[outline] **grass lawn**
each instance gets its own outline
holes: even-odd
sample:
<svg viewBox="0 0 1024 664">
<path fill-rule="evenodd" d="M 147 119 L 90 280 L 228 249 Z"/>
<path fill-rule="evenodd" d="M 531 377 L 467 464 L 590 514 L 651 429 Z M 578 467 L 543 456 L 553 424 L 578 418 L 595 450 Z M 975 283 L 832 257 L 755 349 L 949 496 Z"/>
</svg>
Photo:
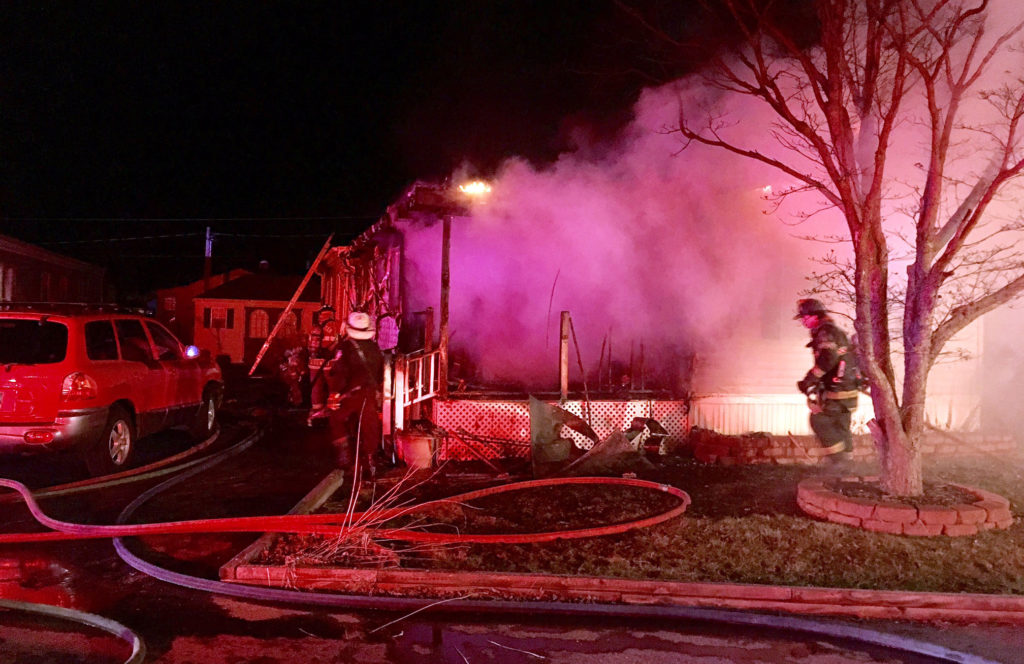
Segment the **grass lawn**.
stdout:
<svg viewBox="0 0 1024 664">
<path fill-rule="evenodd" d="M 928 483 L 956 482 L 993 491 L 1008 498 L 1017 520 L 1009 529 L 956 538 L 894 536 L 816 520 L 801 512 L 796 503 L 796 485 L 807 476 L 838 473 L 825 468 L 762 465 L 742 466 L 710 466 L 684 457 L 658 458 L 655 469 L 639 473 L 640 478 L 677 486 L 689 494 L 693 502 L 682 517 L 648 528 L 617 535 L 531 544 L 472 544 L 418 547 L 400 556 L 402 567 L 598 576 L 663 580 L 1024 595 L 1024 527 L 1019 516 L 1024 508 L 1024 459 L 1001 459 L 925 462 L 925 478 Z M 521 532 L 593 526 L 608 518 L 622 520 L 666 509 L 665 495 L 651 492 L 629 496 L 609 490 L 606 495 L 538 490 L 521 494 L 503 494 L 500 499 L 431 514 L 430 523 L 445 522 L 480 532 Z M 304 537 L 281 547 L 289 555 L 300 554 L 306 564 L 338 564 L 328 553 L 337 549 Z M 877 474 L 877 468 L 868 464 L 848 464 L 844 474 Z M 343 495 L 324 507 L 332 511 L 344 511 Z"/>
</svg>

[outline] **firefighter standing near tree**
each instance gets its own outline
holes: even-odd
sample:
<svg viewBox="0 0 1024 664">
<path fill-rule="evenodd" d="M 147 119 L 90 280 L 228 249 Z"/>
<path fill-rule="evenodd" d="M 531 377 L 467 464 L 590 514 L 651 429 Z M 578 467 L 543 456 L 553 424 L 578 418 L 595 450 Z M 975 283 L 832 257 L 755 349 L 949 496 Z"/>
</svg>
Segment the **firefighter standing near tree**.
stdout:
<svg viewBox="0 0 1024 664">
<path fill-rule="evenodd" d="M 353 311 L 348 317 L 344 337 L 339 340 L 325 368 L 325 376 L 329 392 L 327 403 L 329 430 L 332 443 L 336 448 L 339 467 L 346 468 L 358 457 L 360 468 L 373 477 L 378 469 L 378 453 L 382 436 L 380 413 L 382 393 L 383 355 L 374 338 L 375 330 L 369 314 Z"/>
<path fill-rule="evenodd" d="M 856 355 L 847 335 L 828 315 L 824 305 L 816 299 L 799 299 L 796 317 L 810 331 L 811 339 L 809 344 L 814 356 L 814 365 L 797 384 L 799 390 L 808 396 L 808 402 L 811 409 L 810 424 L 821 444 L 839 458 L 849 458 L 853 445 L 852 434 L 850 430 L 852 412 L 856 409 L 860 381 Z"/>
</svg>

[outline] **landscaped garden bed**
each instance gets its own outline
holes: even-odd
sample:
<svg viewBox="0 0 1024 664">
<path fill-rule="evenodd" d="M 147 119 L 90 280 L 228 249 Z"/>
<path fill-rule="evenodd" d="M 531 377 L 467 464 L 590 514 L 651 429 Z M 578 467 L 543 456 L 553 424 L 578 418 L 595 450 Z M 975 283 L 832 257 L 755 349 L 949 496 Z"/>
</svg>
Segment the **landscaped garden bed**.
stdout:
<svg viewBox="0 0 1024 664">
<path fill-rule="evenodd" d="M 797 505 L 797 487 L 804 479 L 829 474 L 821 469 L 792 466 L 712 466 L 681 457 L 656 459 L 656 467 L 640 477 L 680 487 L 693 501 L 682 517 L 645 529 L 609 536 L 526 544 L 463 544 L 424 547 L 392 542 L 377 542 L 395 553 L 387 563 L 397 570 L 439 574 L 470 571 L 488 574 L 526 574 L 697 583 L 717 583 L 1024 595 L 1024 527 L 1018 522 L 1003 530 L 992 530 L 965 537 L 907 537 L 862 530 L 809 518 Z M 956 463 L 926 464 L 926 475 L 932 482 L 984 488 L 1009 499 L 1012 511 L 1024 502 L 1020 460 L 1000 459 Z M 325 555 L 338 550 L 331 538 L 297 537 L 273 556 L 271 551 L 292 536 L 274 536 L 260 551 L 232 562 L 231 570 L 248 566 L 255 576 L 275 566 L 294 581 L 312 567 L 333 568 L 341 562 Z M 490 528 L 508 517 L 512 528 L 528 525 L 532 518 L 553 522 L 573 518 L 567 501 L 577 501 L 580 519 L 609 517 L 606 506 L 619 503 L 625 511 L 630 503 L 617 494 L 587 517 L 593 499 L 551 490 L 530 496 L 527 504 L 502 515 L 480 515 L 479 524 L 491 519 Z M 442 488 L 449 495 L 462 492 L 454 473 L 444 480 L 424 483 L 425 498 L 437 498 Z M 348 500 L 347 484 L 326 500 L 327 510 L 342 510 Z M 446 523 L 439 513 L 434 527 L 460 527 L 466 508 L 460 506 Z M 359 571 L 366 580 L 379 574 L 372 563 Z"/>
<path fill-rule="evenodd" d="M 829 521 L 883 533 L 913 536 L 970 536 L 986 530 L 1010 528 L 1014 521 L 1008 499 L 988 491 L 950 483 L 927 483 L 923 495 L 912 497 L 890 497 L 882 491 L 878 477 L 853 477 L 838 478 L 811 478 L 803 480 L 798 487 L 798 505 L 809 515 Z"/>
</svg>

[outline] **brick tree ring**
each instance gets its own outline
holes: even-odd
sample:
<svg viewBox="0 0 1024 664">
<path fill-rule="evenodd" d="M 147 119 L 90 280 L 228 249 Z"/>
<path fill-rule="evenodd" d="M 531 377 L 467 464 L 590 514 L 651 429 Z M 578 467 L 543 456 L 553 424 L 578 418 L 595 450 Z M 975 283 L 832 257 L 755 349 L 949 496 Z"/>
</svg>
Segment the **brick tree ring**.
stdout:
<svg viewBox="0 0 1024 664">
<path fill-rule="evenodd" d="M 840 481 L 845 482 L 878 483 L 879 477 L 854 477 L 838 478 L 810 478 L 799 483 L 797 491 L 798 506 L 807 514 L 820 519 L 861 528 L 871 531 L 914 536 L 957 536 L 974 535 L 984 530 L 1009 528 L 1014 519 L 1007 499 L 987 491 L 957 484 L 949 485 L 975 497 L 975 501 L 947 506 L 921 504 L 917 505 L 847 496 L 828 487 L 829 482 Z"/>
</svg>

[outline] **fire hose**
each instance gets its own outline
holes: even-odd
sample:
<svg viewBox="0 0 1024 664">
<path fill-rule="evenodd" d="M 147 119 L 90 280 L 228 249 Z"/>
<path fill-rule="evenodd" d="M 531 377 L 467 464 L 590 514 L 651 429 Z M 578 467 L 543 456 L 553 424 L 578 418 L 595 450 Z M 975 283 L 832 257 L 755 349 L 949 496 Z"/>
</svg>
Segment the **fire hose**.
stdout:
<svg viewBox="0 0 1024 664">
<path fill-rule="evenodd" d="M 342 537 L 356 529 L 350 523 L 358 522 L 367 512 L 348 514 L 314 514 L 222 518 L 138 524 L 98 525 L 76 523 L 54 519 L 44 513 L 30 490 L 18 481 L 0 478 L 0 486 L 13 489 L 20 494 L 34 518 L 52 531 L 41 533 L 14 533 L 0 534 L 0 544 L 185 533 L 244 532 L 271 532 L 317 534 Z M 550 478 L 496 486 L 411 506 L 376 509 L 371 512 L 376 522 L 409 515 L 441 504 L 460 503 L 496 494 L 556 485 L 581 484 L 595 484 L 629 486 L 656 490 L 670 494 L 680 500 L 678 505 L 662 513 L 636 520 L 592 528 L 516 534 L 441 533 L 399 528 L 359 528 L 359 532 L 369 531 L 379 539 L 428 543 L 530 543 L 618 534 L 629 530 L 652 526 L 682 514 L 690 502 L 689 495 L 674 487 L 631 478 Z"/>
<path fill-rule="evenodd" d="M 806 633 L 819 637 L 844 639 L 963 664 L 998 664 L 991 660 L 915 639 L 850 625 L 823 622 L 792 616 L 762 614 L 696 607 L 619 604 L 591 604 L 560 602 L 457 599 L 440 603 L 433 599 L 312 592 L 241 585 L 193 576 L 160 567 L 132 553 L 114 529 L 131 536 L 140 527 L 149 528 L 149 534 L 155 534 L 160 527 L 174 528 L 165 532 L 200 532 L 186 528 L 238 520 L 227 519 L 157 524 L 125 525 L 137 509 L 156 495 L 202 472 L 237 452 L 237 445 L 144 492 L 122 511 L 115 526 L 92 526 L 63 522 L 48 517 L 39 509 L 27 487 L 8 480 L 0 480 L 2 485 L 17 490 L 43 525 L 60 526 L 75 532 L 33 533 L 24 535 L 48 539 L 113 536 L 115 549 L 124 562 L 135 569 L 163 581 L 183 587 L 256 601 L 269 601 L 354 610 L 421 611 L 433 608 L 440 611 L 498 614 L 555 615 L 586 617 L 615 617 L 687 620 Z M 293 515 L 282 517 L 245 517 L 247 524 L 230 531 L 248 531 L 257 526 L 258 520 L 269 519 L 279 528 L 297 520 L 312 528 L 324 527 L 314 519 L 338 515 Z M 668 512 L 682 513 L 690 498 L 677 489 L 681 505 Z M 498 493 L 499 486 L 455 497 L 464 500 L 469 496 Z M 541 533 L 555 539 L 566 533 L 573 534 L 587 531 L 563 531 L 559 533 Z M 564 483 L 567 478 L 536 481 L 542 484 Z M 473 541 L 500 541 L 479 535 Z M 594 482 L 612 478 L 572 478 Z M 337 533 L 339 529 L 335 524 L 327 531 Z M 625 480 L 625 484 L 633 485 L 640 480 Z M 41 541 L 4 539 L 0 541 Z M 440 535 L 435 533 L 416 533 L 420 535 Z"/>
<path fill-rule="evenodd" d="M 201 463 L 206 457 L 195 457 L 200 453 L 210 448 L 220 435 L 219 426 L 210 436 L 196 445 L 182 452 L 143 466 L 120 472 L 35 490 L 33 494 L 37 499 L 78 493 L 156 478 L 162 476 L 172 474 Z M 16 501 L 21 497 L 16 493 L 0 494 L 0 503 Z M 247 442 L 246 447 L 253 442 L 247 438 L 242 442 Z"/>
<path fill-rule="evenodd" d="M 145 661 L 146 653 L 146 647 L 141 638 L 131 630 L 118 622 L 101 616 L 72 609 L 42 604 L 0 599 L 0 609 L 30 613 L 77 623 L 98 629 L 108 633 L 118 638 L 130 646 L 133 651 L 124 664 L 140 664 Z"/>
</svg>

